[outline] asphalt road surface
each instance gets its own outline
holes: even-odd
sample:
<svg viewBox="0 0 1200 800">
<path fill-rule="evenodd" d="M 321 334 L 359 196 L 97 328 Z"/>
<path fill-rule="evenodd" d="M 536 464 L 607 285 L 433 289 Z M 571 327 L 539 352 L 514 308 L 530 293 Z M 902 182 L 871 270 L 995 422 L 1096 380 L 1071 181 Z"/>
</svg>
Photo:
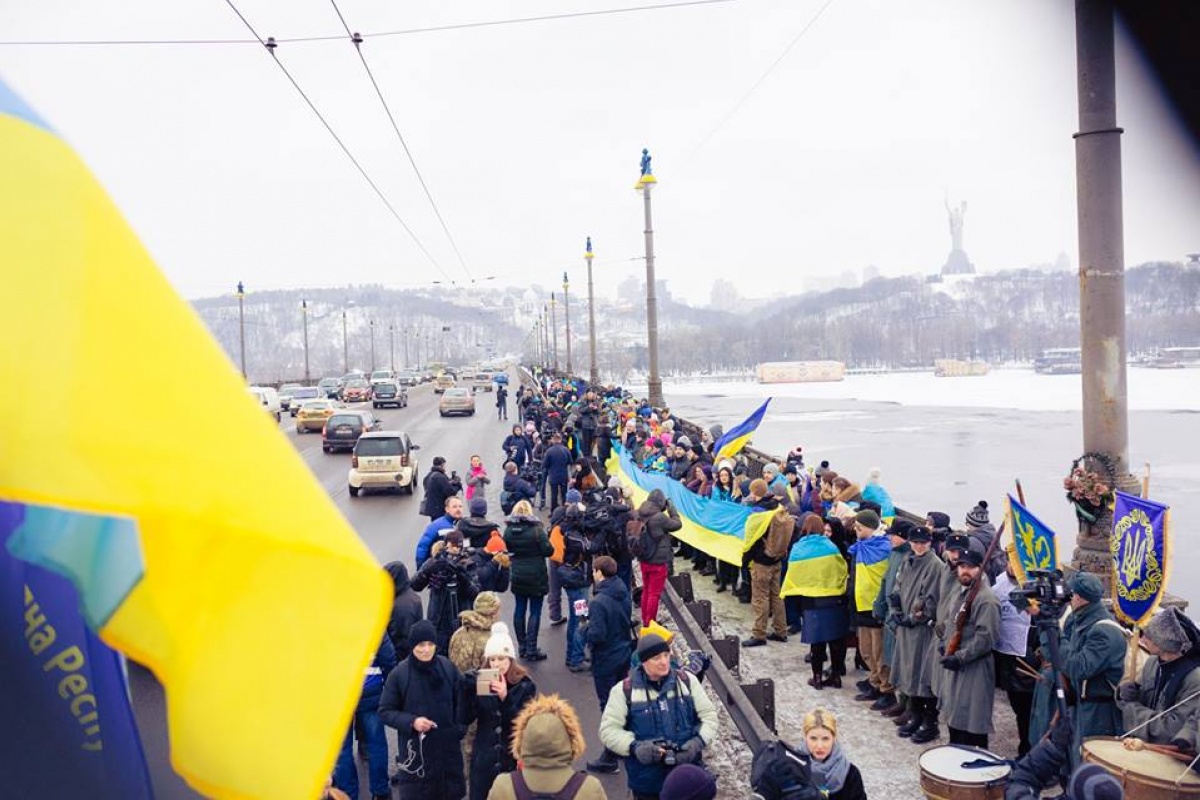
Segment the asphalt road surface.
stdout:
<svg viewBox="0 0 1200 800">
<path fill-rule="evenodd" d="M 466 475 L 471 455 L 480 454 L 493 482 L 488 488 L 489 518 L 498 522 L 502 519 L 498 499 L 502 477 L 501 443 L 517 419 L 510 400 L 510 422 L 496 420 L 495 393 L 477 393 L 477 413 L 471 417 L 441 417 L 431 383 L 409 389 L 408 408 L 375 410 L 386 430 L 403 430 L 418 445 L 419 481 L 426 475 L 435 455 L 447 459 L 447 468 Z M 422 497 L 419 486 L 414 494 L 370 492 L 351 499 L 346 481 L 351 457 L 348 453 L 323 454 L 320 434 L 296 434 L 291 418 L 285 414 L 279 430 L 288 437 L 380 564 L 400 559 L 413 568 L 415 546 L 428 520 L 418 514 Z M 549 657 L 545 662 L 526 664 L 541 694 L 557 693 L 569 699 L 578 712 L 588 743 L 588 757 L 599 754 L 599 708 L 590 673 L 572 674 L 565 667 L 565 626 L 549 627 L 548 612 L 544 609 L 539 644 Z M 158 800 L 189 800 L 201 797 L 190 790 L 170 767 L 162 692 L 152 676 L 138 665 L 130 664 L 130 679 L 135 709 Z M 626 797 L 624 773 L 600 777 L 610 798 Z M 502 618 L 511 625 L 512 595 L 505 594 Z M 360 798 L 370 798 L 365 771 L 360 763 Z M 263 743 L 263 747 L 287 747 L 287 741 Z M 395 735 L 389 737 L 391 754 L 395 754 Z M 575 766 L 582 771 L 586 757 Z M 517 386 L 514 374 L 510 387 Z"/>
</svg>

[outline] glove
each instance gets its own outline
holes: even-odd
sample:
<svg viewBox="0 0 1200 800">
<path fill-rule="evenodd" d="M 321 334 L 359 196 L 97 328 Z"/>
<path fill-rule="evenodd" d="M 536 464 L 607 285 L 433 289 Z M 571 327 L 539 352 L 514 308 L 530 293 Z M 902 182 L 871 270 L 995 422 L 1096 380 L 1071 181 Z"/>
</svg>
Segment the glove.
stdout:
<svg viewBox="0 0 1200 800">
<path fill-rule="evenodd" d="M 644 741 L 636 741 L 631 748 L 632 753 L 639 763 L 649 766 L 658 763 L 661 759 L 660 747 L 652 742 Z"/>
<path fill-rule="evenodd" d="M 505 553 L 497 553 L 492 560 L 502 569 L 509 569 L 511 565 L 511 557 Z"/>
<path fill-rule="evenodd" d="M 1138 684 L 1134 682 L 1127 682 L 1120 685 L 1118 689 L 1118 700 L 1129 702 L 1138 700 L 1140 693 L 1140 688 Z"/>
<path fill-rule="evenodd" d="M 1060 717 L 1059 719 L 1051 729 L 1050 736 L 1051 742 L 1064 751 L 1069 751 L 1072 745 L 1073 733 L 1073 728 L 1070 720 Z"/>
<path fill-rule="evenodd" d="M 686 742 L 680 750 L 676 753 L 677 762 L 681 764 L 685 763 L 694 764 L 700 760 L 704 746 L 703 740 L 698 737 L 693 737 Z"/>
<path fill-rule="evenodd" d="M 889 607 L 899 612 L 902 608 L 901 598 L 899 592 L 892 592 L 887 598 Z"/>
<path fill-rule="evenodd" d="M 941 658 L 940 663 L 943 668 L 953 672 L 957 672 L 962 669 L 963 664 L 957 655 L 949 655 Z"/>
</svg>

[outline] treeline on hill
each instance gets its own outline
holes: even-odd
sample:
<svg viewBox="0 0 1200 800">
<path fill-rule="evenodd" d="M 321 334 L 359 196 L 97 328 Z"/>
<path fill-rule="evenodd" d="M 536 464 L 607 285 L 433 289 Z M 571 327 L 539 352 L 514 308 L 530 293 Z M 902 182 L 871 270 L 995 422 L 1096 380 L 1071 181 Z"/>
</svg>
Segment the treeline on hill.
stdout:
<svg viewBox="0 0 1200 800">
<path fill-rule="evenodd" d="M 746 315 L 707 313 L 699 323 L 666 308 L 660 317 L 672 320 L 660 335 L 660 360 L 665 372 L 748 370 L 761 361 L 839 360 L 852 367 L 927 367 L 938 358 L 980 359 L 995 363 L 1031 360 L 1048 347 L 1079 347 L 1079 279 L 1076 273 L 1018 270 L 979 276 L 949 287 L 914 277 L 872 280 L 860 287 L 783 298 Z M 1176 263 L 1150 263 L 1126 272 L 1127 340 L 1131 354 L 1152 353 L 1163 346 L 1200 345 L 1200 269 Z M 632 366 L 645 368 L 639 351 Z"/>
</svg>

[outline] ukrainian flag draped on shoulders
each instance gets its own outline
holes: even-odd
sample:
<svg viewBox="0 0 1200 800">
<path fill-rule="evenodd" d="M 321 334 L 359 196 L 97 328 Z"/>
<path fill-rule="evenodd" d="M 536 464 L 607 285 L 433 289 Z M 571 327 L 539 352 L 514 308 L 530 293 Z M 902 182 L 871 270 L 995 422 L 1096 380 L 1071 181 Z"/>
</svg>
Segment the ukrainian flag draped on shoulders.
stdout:
<svg viewBox="0 0 1200 800">
<path fill-rule="evenodd" d="M 870 611 L 878 594 L 888 565 L 888 559 L 892 548 L 889 537 L 885 535 L 875 535 L 854 543 L 847 549 L 854 558 L 854 584 L 855 606 L 858 611 Z"/>
<path fill-rule="evenodd" d="M 68 578 L 77 590 L 84 617 L 104 643 L 149 666 L 165 687 L 172 765 L 193 787 L 209 796 L 225 798 L 313 798 L 320 795 L 357 702 L 364 670 L 378 646 L 391 603 L 391 583 L 272 419 L 249 396 L 241 377 L 188 304 L 174 292 L 88 168 L 57 133 L 0 80 L 0 264 L 4 264 L 4 290 L 0 295 L 0 359 L 9 391 L 0 393 L 0 412 L 6 423 L 0 462 L 0 498 L 12 523 L 3 540 L 11 555 Z"/>
<path fill-rule="evenodd" d="M 794 544 L 790 552 L 780 594 L 784 596 L 826 597 L 839 596 L 845 593 L 848 577 L 847 563 L 840 550 L 828 537 L 818 534 L 811 534 L 802 537 Z"/>
<path fill-rule="evenodd" d="M 609 476 L 618 476 L 625 487 L 632 492 L 635 509 L 644 502 L 651 491 L 659 488 L 679 513 L 682 527 L 674 536 L 707 554 L 728 563 L 741 566 L 743 555 L 766 531 L 774 511 L 760 511 L 735 503 L 705 498 L 690 491 L 680 482 L 660 473 L 653 473 L 640 469 L 622 446 L 616 444 L 606 467 Z"/>
</svg>

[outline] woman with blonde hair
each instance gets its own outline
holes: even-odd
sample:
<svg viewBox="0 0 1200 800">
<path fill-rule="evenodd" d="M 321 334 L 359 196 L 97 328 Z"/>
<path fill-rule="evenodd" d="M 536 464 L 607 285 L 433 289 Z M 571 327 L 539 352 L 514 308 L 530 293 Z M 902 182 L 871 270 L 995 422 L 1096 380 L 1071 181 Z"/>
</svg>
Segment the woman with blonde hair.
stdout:
<svg viewBox="0 0 1200 800">
<path fill-rule="evenodd" d="M 860 771 L 850 760 L 837 738 L 837 721 L 835 716 L 826 710 L 818 708 L 805 715 L 802 724 L 804 738 L 797 749 L 811 757 L 810 769 L 813 783 L 829 800 L 867 800 Z"/>
<path fill-rule="evenodd" d="M 606 794 L 598 778 L 574 771 L 572 764 L 585 752 L 586 745 L 578 717 L 572 706 L 556 694 L 539 696 L 527 703 L 514 722 L 511 755 L 518 761 L 518 770 L 496 777 L 486 800 L 516 800 L 518 796 L 531 794 L 551 796 L 561 792 L 563 796 L 572 796 L 578 800 L 606 800 Z M 525 790 L 518 795 L 518 784 Z"/>
</svg>

